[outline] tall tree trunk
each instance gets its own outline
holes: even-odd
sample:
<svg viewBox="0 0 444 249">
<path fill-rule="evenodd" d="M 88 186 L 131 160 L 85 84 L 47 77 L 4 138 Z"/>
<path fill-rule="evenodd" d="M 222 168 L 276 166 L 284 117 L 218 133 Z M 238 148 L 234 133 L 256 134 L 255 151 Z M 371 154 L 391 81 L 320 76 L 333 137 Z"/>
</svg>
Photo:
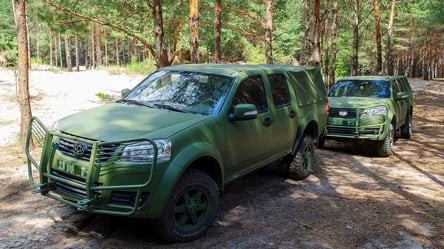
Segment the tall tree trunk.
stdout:
<svg viewBox="0 0 444 249">
<path fill-rule="evenodd" d="M 117 36 L 115 39 L 115 49 L 116 53 L 115 55 L 116 57 L 115 62 L 118 67 L 120 64 L 119 59 L 120 55 L 119 57 L 119 44 Z"/>
<path fill-rule="evenodd" d="M 428 44 L 427 39 L 424 40 L 423 57 L 423 65 L 422 63 L 423 79 L 426 80 L 430 80 L 429 75 L 428 69 L 429 67 L 429 59 L 428 48 Z"/>
<path fill-rule="evenodd" d="M 95 33 L 95 37 L 96 53 L 96 63 L 98 66 L 102 65 L 102 57 L 101 40 L 101 32 L 100 27 L 98 23 L 96 23 Z"/>
<path fill-rule="evenodd" d="M 55 67 L 59 66 L 58 65 L 58 54 L 57 39 L 57 33 L 55 33 L 54 36 L 54 53 L 55 63 Z"/>
<path fill-rule="evenodd" d="M 96 66 L 96 61 L 95 56 L 96 58 L 95 47 L 95 41 L 94 36 L 95 38 L 94 31 L 94 27 L 93 30 L 91 32 L 91 38 L 90 36 L 91 42 L 91 46 L 90 44 L 91 49 L 90 58 L 91 64 L 91 68 L 95 68 Z"/>
<path fill-rule="evenodd" d="M 85 40 L 85 49 L 84 47 L 85 55 L 85 68 L 88 69 L 89 67 L 89 63 L 88 59 L 89 53 L 89 45 L 88 47 L 89 42 L 88 35 Z"/>
<path fill-rule="evenodd" d="M 265 43 L 266 63 L 269 64 L 273 64 L 272 45 L 272 39 L 273 21 L 272 4 L 273 0 L 265 0 L 266 13 L 265 18 L 266 18 L 265 33 Z"/>
<path fill-rule="evenodd" d="M 128 39 L 128 46 L 127 53 L 128 63 L 129 65 L 132 61 L 131 50 L 131 39 Z"/>
<path fill-rule="evenodd" d="M 214 15 L 215 20 L 214 23 L 214 47 L 213 62 L 216 63 L 220 63 L 221 59 L 221 13 L 222 9 L 221 4 L 221 0 L 215 0 Z"/>
<path fill-rule="evenodd" d="M 190 55 L 191 63 L 199 63 L 199 5 L 199 1 L 197 0 L 190 0 Z"/>
<path fill-rule="evenodd" d="M 380 24 L 379 4 L 378 0 L 374 0 L 374 10 L 375 24 L 376 50 L 377 48 L 376 54 L 377 54 L 375 70 L 376 74 L 378 74 L 382 72 L 382 51 L 381 46 L 382 34 Z"/>
<path fill-rule="evenodd" d="M 53 64 L 53 56 L 52 58 L 53 53 L 52 38 L 52 32 L 50 28 L 49 33 L 49 53 L 50 65 L 52 68 Z"/>
<path fill-rule="evenodd" d="M 304 56 L 303 65 L 309 65 L 310 57 L 310 40 L 309 33 L 310 29 L 309 24 L 310 24 L 309 11 L 309 0 L 304 0 L 304 18 L 303 22 L 304 30 Z"/>
<path fill-rule="evenodd" d="M 125 53 L 125 41 L 123 37 L 121 40 L 120 48 L 121 46 L 122 58 L 122 65 L 126 65 L 127 63 Z"/>
<path fill-rule="evenodd" d="M 35 22 L 36 28 L 36 58 L 39 59 L 40 59 L 40 49 L 39 38 L 40 34 L 39 25 L 38 19 L 37 18 Z"/>
<path fill-rule="evenodd" d="M 28 54 L 28 67 L 30 70 L 32 66 L 31 61 L 31 43 L 29 33 L 29 25 L 28 18 L 27 7 L 25 7 L 25 24 L 27 32 L 26 31 L 27 37 L 27 42 L 28 50 L 27 48 Z"/>
<path fill-rule="evenodd" d="M 59 32 L 58 34 L 58 41 L 59 55 L 60 67 L 63 71 L 63 64 L 62 55 L 62 51 L 61 36 Z"/>
<path fill-rule="evenodd" d="M 154 29 L 156 49 L 156 54 L 155 58 L 156 60 L 157 68 L 159 68 L 167 66 L 171 64 L 168 59 L 164 37 L 163 27 L 163 23 L 162 6 L 161 0 L 153 0 L 153 15 Z"/>
<path fill-rule="evenodd" d="M 104 41 L 105 57 L 105 67 L 108 67 L 108 54 L 107 41 L 106 30 L 104 30 Z"/>
<path fill-rule="evenodd" d="M 77 34 L 74 34 L 75 42 L 75 48 L 76 64 L 76 69 L 78 73 L 80 70 L 79 66 L 80 62 L 80 49 L 79 45 L 78 36 Z"/>
<path fill-rule="evenodd" d="M 329 21 L 328 15 L 329 13 L 329 0 L 325 0 L 324 17 L 324 28 L 323 49 L 323 62 L 324 66 L 322 72 L 324 77 L 324 81 L 327 86 L 328 82 L 328 77 L 329 75 L 328 70 L 329 66 L 328 53 L 329 52 L 328 37 L 329 31 L 328 33 Z"/>
<path fill-rule="evenodd" d="M 358 63 L 359 43 L 359 35 L 360 17 L 360 13 L 359 0 L 355 0 L 354 3 L 354 14 L 353 35 L 353 43 L 352 64 L 352 70 L 351 74 L 354 76 L 358 75 L 359 61 Z"/>
<path fill-rule="evenodd" d="M 26 140 L 26 134 L 28 127 L 29 122 L 32 116 L 30 101 L 29 86 L 29 73 L 28 68 L 29 64 L 28 51 L 28 47 L 26 17 L 26 0 L 15 0 L 13 7 L 14 7 L 14 11 L 17 34 L 18 56 L 18 77 L 19 99 L 20 109 L 21 115 L 20 134 L 22 150 L 25 148 Z"/>
<path fill-rule="evenodd" d="M 411 41 L 410 47 L 411 53 L 410 64 L 409 77 L 412 78 L 416 76 L 415 73 L 415 55 L 414 50 L 415 46 L 414 45 L 415 27 L 414 19 L 412 16 L 411 21 Z"/>
<path fill-rule="evenodd" d="M 337 0 L 332 0 L 332 15 L 331 36 L 331 55 L 330 59 L 329 80 L 329 88 L 334 84 L 335 80 L 335 70 L 336 52 L 336 48 L 337 28 L 337 9 L 338 3 L 337 5 Z"/>
<path fill-rule="evenodd" d="M 137 40 L 133 39 L 133 43 L 132 41 L 133 47 L 132 46 L 133 50 L 133 56 L 134 56 L 136 61 L 139 61 L 139 58 L 137 44 Z"/>
<path fill-rule="evenodd" d="M 64 38 L 65 46 L 65 56 L 67 68 L 68 72 L 72 72 L 72 68 L 71 53 L 71 38 L 67 35 L 66 34 Z"/>
<path fill-rule="evenodd" d="M 391 44 L 391 40 L 393 24 L 395 10 L 395 6 L 396 0 L 392 0 L 390 16 L 389 22 L 387 35 L 386 52 L 386 64 L 387 74 L 389 75 L 393 75 L 393 61 Z"/>
<path fill-rule="evenodd" d="M 319 34 L 320 28 L 320 0 L 313 0 L 313 66 L 317 67 L 319 68 L 321 64 L 320 51 L 320 41 L 319 43 L 320 38 Z"/>
</svg>

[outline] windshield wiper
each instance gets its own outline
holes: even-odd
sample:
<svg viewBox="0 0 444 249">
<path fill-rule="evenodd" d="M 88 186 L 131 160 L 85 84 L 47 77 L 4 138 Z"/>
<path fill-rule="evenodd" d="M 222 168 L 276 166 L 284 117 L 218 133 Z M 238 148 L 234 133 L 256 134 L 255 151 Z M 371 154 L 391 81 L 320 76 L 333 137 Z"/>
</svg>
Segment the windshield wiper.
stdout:
<svg viewBox="0 0 444 249">
<path fill-rule="evenodd" d="M 125 103 L 137 105 L 142 106 L 148 107 L 152 108 L 154 106 L 150 105 L 149 105 L 139 101 L 128 99 L 122 99 L 118 101 L 121 103 Z"/>
<path fill-rule="evenodd" d="M 156 107 L 163 109 L 165 109 L 173 111 L 185 113 L 185 111 L 177 108 L 170 105 L 165 104 L 155 103 L 156 104 L 152 104 Z"/>
</svg>

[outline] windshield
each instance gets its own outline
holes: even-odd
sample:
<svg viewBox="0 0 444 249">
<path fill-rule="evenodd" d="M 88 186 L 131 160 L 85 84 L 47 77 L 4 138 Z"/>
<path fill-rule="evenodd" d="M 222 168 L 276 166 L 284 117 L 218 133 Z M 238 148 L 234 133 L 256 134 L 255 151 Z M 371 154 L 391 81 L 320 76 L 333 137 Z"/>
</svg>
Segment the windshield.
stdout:
<svg viewBox="0 0 444 249">
<path fill-rule="evenodd" d="M 378 80 L 344 80 L 342 81 L 337 81 L 331 89 L 328 94 L 329 97 L 358 97 L 381 98 L 390 98 L 390 89 L 388 81 Z"/>
<path fill-rule="evenodd" d="M 132 103 L 160 109 L 168 109 L 174 111 L 193 113 L 205 115 L 214 115 L 218 113 L 223 104 L 229 88 L 233 79 L 229 77 L 216 75 L 207 74 L 196 72 L 190 72 L 163 70 L 159 70 L 151 75 L 133 89 L 121 102 Z"/>
</svg>

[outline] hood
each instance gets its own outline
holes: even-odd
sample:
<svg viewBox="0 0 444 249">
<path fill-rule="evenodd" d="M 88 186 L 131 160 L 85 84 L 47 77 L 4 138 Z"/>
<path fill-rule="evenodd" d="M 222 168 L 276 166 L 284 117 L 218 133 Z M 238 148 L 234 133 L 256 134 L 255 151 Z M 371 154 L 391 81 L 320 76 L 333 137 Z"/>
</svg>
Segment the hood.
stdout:
<svg viewBox="0 0 444 249">
<path fill-rule="evenodd" d="M 94 140 L 111 141 L 123 140 L 141 138 L 167 138 L 184 129 L 208 118 L 209 117 L 200 115 L 175 112 L 162 109 L 155 109 L 142 106 L 122 104 L 120 103 L 111 103 L 75 114 L 71 115 L 60 120 L 58 126 L 58 130 L 69 134 Z"/>
<path fill-rule="evenodd" d="M 352 97 L 328 97 L 328 101 L 330 109 L 331 108 L 366 108 L 373 107 L 381 105 L 387 106 L 391 99 L 387 98 L 374 98 Z"/>
</svg>

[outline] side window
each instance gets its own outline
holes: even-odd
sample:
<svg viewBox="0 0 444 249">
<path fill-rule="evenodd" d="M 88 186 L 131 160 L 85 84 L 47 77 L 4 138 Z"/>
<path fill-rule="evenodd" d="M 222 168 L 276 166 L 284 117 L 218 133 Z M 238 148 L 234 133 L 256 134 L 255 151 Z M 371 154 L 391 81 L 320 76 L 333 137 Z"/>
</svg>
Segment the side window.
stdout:
<svg viewBox="0 0 444 249">
<path fill-rule="evenodd" d="M 254 104 L 259 112 L 257 113 L 262 113 L 268 110 L 266 101 L 266 97 L 263 82 L 260 76 L 252 76 L 242 81 L 239 85 L 233 98 L 232 103 L 232 108 L 241 103 L 246 104 Z"/>
<path fill-rule="evenodd" d="M 268 80 L 269 80 L 275 107 L 278 108 L 286 106 L 291 104 L 291 100 L 288 87 L 287 81 L 284 75 L 280 74 L 272 74 L 268 75 Z"/>
</svg>

